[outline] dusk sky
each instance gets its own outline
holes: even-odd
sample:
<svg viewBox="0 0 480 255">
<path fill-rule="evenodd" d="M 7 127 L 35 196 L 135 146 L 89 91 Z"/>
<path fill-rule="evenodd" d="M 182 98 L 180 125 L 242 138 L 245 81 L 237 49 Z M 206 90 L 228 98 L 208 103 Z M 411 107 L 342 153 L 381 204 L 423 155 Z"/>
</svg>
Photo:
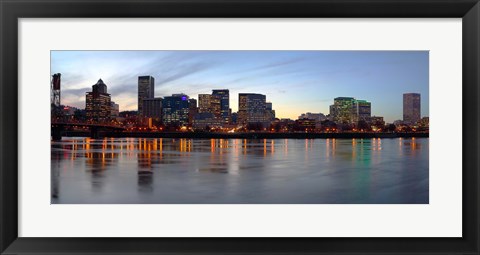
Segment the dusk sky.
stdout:
<svg viewBox="0 0 480 255">
<path fill-rule="evenodd" d="M 421 116 L 429 116 L 429 58 L 428 51 L 51 51 L 51 74 L 62 73 L 61 104 L 85 109 L 85 92 L 90 91 L 100 77 L 105 83 L 113 101 L 120 105 L 120 111 L 129 110 L 137 110 L 137 90 L 138 76 L 151 75 L 155 78 L 155 97 L 162 97 L 177 93 L 184 93 L 198 100 L 198 94 L 210 94 L 213 89 L 229 89 L 232 112 L 236 112 L 238 108 L 238 93 L 256 93 L 265 94 L 268 102 L 272 102 L 277 117 L 295 119 L 302 113 L 308 112 L 329 114 L 329 107 L 335 97 L 353 97 L 370 101 L 372 105 L 372 116 L 383 116 L 388 123 L 402 118 L 402 108 L 403 93 L 413 92 L 421 94 Z"/>
</svg>

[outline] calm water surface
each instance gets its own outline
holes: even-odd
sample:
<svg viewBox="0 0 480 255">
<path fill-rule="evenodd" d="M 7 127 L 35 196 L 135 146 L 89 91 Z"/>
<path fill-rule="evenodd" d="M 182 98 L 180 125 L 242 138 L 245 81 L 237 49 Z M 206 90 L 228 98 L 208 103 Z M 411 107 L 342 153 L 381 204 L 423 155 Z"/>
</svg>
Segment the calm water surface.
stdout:
<svg viewBox="0 0 480 255">
<path fill-rule="evenodd" d="M 267 139 L 255 140 L 233 139 L 177 139 L 109 138 L 97 140 L 86 138 L 65 138 L 60 142 L 51 142 L 51 186 L 52 204 L 99 203 L 131 204 L 146 203 L 205 203 L 210 204 L 225 203 L 229 204 L 244 203 L 291 204 L 343 203 L 350 204 L 381 203 L 429 203 L 429 138 L 367 139 Z"/>
</svg>

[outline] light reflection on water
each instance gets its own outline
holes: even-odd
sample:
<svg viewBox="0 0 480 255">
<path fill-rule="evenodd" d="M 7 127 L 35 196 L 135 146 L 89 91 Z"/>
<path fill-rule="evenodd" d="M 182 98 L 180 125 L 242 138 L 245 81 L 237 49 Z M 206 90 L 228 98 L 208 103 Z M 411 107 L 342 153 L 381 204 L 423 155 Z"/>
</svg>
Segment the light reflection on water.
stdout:
<svg viewBox="0 0 480 255">
<path fill-rule="evenodd" d="M 367 139 L 262 139 L 257 140 L 237 139 L 194 139 L 108 138 L 96 140 L 88 138 L 70 138 L 51 143 L 52 179 L 52 203 L 126 203 L 130 204 L 147 203 L 185 203 L 189 204 L 204 203 L 210 204 L 225 203 L 311 204 L 336 203 L 358 204 L 371 203 L 428 203 L 429 179 L 428 166 L 429 138 Z"/>
</svg>

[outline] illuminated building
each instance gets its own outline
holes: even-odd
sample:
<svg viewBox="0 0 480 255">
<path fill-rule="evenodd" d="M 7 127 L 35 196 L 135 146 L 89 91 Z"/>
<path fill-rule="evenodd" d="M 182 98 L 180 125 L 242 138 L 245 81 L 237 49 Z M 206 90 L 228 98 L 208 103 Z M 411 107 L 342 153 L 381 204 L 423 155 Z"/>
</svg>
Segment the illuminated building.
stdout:
<svg viewBox="0 0 480 255">
<path fill-rule="evenodd" d="M 212 96 L 213 95 L 207 94 L 199 94 L 198 97 L 198 112 L 201 113 L 213 113 L 213 110 L 211 106 Z"/>
<path fill-rule="evenodd" d="M 314 131 L 316 128 L 316 120 L 312 119 L 299 119 L 295 121 L 295 130 L 300 131 Z"/>
<path fill-rule="evenodd" d="M 221 127 L 222 125 L 222 119 L 216 118 L 214 114 L 207 112 L 203 112 L 205 113 L 200 113 L 196 114 L 193 120 L 193 128 L 199 130 L 203 130 L 208 128 L 212 128 Z"/>
<path fill-rule="evenodd" d="M 210 105 L 210 111 L 214 114 L 216 118 L 221 118 L 221 98 L 217 95 L 212 95 Z"/>
<path fill-rule="evenodd" d="M 110 106 L 111 104 L 111 117 L 114 118 L 119 117 L 119 104 L 114 103 L 116 102 L 111 101 Z"/>
<path fill-rule="evenodd" d="M 377 116 L 373 116 L 371 117 L 370 117 L 368 122 L 371 126 L 372 130 L 375 131 L 383 130 L 385 127 L 385 122 L 383 117 Z"/>
<path fill-rule="evenodd" d="M 164 97 L 162 104 L 162 118 L 165 125 L 173 125 L 184 126 L 188 125 L 189 117 L 189 97 L 184 94 L 174 94 L 171 96 Z"/>
<path fill-rule="evenodd" d="M 110 118 L 111 114 L 111 101 L 110 94 L 107 93 L 107 86 L 100 78 L 97 83 L 92 86 L 92 92 L 86 92 L 86 106 L 85 108 L 86 112 L 86 116 L 88 120 L 99 121 L 104 121 Z"/>
<path fill-rule="evenodd" d="M 355 104 L 356 112 L 355 117 L 357 118 L 356 121 L 368 121 L 371 116 L 371 103 L 365 100 L 355 100 Z"/>
<path fill-rule="evenodd" d="M 212 90 L 212 94 L 199 94 L 199 104 L 198 113 L 213 113 L 215 117 L 221 119 L 224 124 L 230 124 L 231 120 L 231 115 L 230 111 L 231 111 L 229 104 L 229 89 L 219 89 L 217 90 Z"/>
<path fill-rule="evenodd" d="M 143 100 L 145 99 L 154 98 L 154 77 L 150 76 L 139 76 L 138 79 L 138 116 L 142 117 L 144 116 L 143 107 Z"/>
<path fill-rule="evenodd" d="M 420 120 L 421 108 L 421 98 L 420 94 L 416 93 L 406 93 L 404 94 L 403 95 L 403 120 L 405 123 L 410 125 L 415 124 Z"/>
<path fill-rule="evenodd" d="M 189 106 L 188 121 L 190 125 L 193 124 L 194 118 L 197 113 L 198 113 L 197 100 L 192 98 L 188 100 L 189 104 Z"/>
<path fill-rule="evenodd" d="M 244 125 L 256 123 L 260 123 L 265 127 L 271 122 L 267 119 L 266 108 L 266 96 L 261 94 L 247 93 L 240 93 L 239 96 L 238 124 Z"/>
<path fill-rule="evenodd" d="M 296 126 L 296 122 L 293 120 L 287 118 L 284 118 L 280 119 L 276 119 L 276 120 L 272 122 L 272 124 L 274 131 L 279 132 L 289 132 L 294 131 L 294 130 Z"/>
<path fill-rule="evenodd" d="M 160 121 L 162 117 L 162 104 L 163 98 L 159 97 L 161 98 L 148 98 L 143 100 L 143 116 L 147 118 L 151 118 Z"/>
<path fill-rule="evenodd" d="M 330 116 L 333 121 L 340 124 L 356 124 L 359 120 L 367 121 L 371 114 L 371 103 L 365 100 L 358 100 L 354 98 L 350 97 L 338 97 L 334 99 L 334 104 L 330 106 Z"/>
<path fill-rule="evenodd" d="M 422 127 L 429 127 L 429 117 L 423 117 L 418 123 L 419 126 Z"/>
<path fill-rule="evenodd" d="M 334 104 L 330 106 L 330 115 L 333 121 L 337 123 L 352 123 L 356 121 L 355 114 L 356 114 L 355 103 L 355 99 L 351 97 L 338 97 L 334 99 Z"/>
<path fill-rule="evenodd" d="M 217 118 L 222 118 L 224 123 L 229 125 L 230 121 L 230 116 L 229 95 L 229 90 L 227 89 L 220 89 L 218 90 L 212 90 L 212 98 L 211 105 L 212 103 L 213 112 Z"/>
<path fill-rule="evenodd" d="M 373 116 L 369 118 L 369 123 L 371 123 L 371 125 L 381 127 L 385 126 L 385 124 L 384 117 L 377 116 Z"/>
</svg>

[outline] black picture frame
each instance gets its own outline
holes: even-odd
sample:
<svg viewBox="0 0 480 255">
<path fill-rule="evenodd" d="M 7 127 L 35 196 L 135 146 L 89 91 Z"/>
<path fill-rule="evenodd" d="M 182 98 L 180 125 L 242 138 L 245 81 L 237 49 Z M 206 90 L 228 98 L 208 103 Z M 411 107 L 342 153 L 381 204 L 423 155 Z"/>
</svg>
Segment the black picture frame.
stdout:
<svg viewBox="0 0 480 255">
<path fill-rule="evenodd" d="M 1 100 L 0 123 L 0 250 L 1 254 L 182 254 L 190 253 L 209 254 L 422 254 L 479 254 L 480 249 L 479 226 L 479 151 L 479 132 L 480 32 L 480 6 L 477 0 L 256 0 L 141 0 L 98 1 L 86 0 L 0 0 L 1 30 L 0 46 L 1 64 L 0 74 L 1 80 L 0 92 Z M 462 224 L 463 238 L 28 238 L 18 237 L 18 90 L 18 18 L 63 18 L 67 17 L 102 17 L 110 18 L 155 17 L 264 18 L 285 17 L 318 18 L 337 17 L 360 18 L 462 18 L 463 76 L 462 94 L 463 150 Z"/>
</svg>

